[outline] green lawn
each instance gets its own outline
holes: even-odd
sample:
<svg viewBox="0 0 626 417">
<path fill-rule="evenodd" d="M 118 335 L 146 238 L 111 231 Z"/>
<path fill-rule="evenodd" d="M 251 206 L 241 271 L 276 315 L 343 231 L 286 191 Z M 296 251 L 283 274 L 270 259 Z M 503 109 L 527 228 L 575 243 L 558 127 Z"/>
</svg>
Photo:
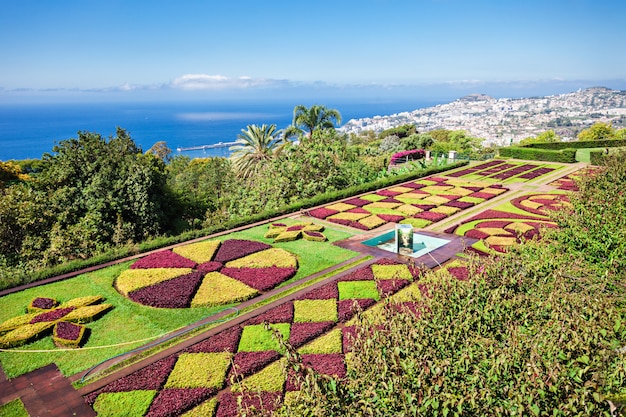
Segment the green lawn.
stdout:
<svg viewBox="0 0 626 417">
<path fill-rule="evenodd" d="M 0 363 L 8 377 L 12 378 L 55 362 L 64 375 L 71 375 L 87 369 L 101 361 L 144 345 L 148 341 L 99 349 L 100 346 L 115 345 L 150 338 L 170 332 L 198 321 L 224 308 L 224 306 L 183 309 L 161 309 L 144 306 L 133 302 L 119 294 L 112 286 L 113 281 L 121 272 L 129 267 L 130 261 L 122 264 L 79 276 L 71 279 L 29 289 L 5 296 L 0 299 L 0 322 L 24 313 L 31 300 L 36 297 L 52 297 L 62 302 L 78 297 L 93 295 L 105 296 L 105 302 L 113 304 L 114 308 L 97 320 L 86 325 L 91 331 L 88 341 L 80 350 L 60 351 L 54 347 L 51 336 L 46 337 L 16 349 L 18 352 L 0 352 Z M 331 242 L 344 239 L 352 235 L 348 233 L 329 229 L 324 232 L 330 242 L 313 242 L 302 240 L 292 242 L 273 244 L 271 240 L 263 238 L 268 226 L 259 226 L 254 228 L 220 237 L 220 240 L 236 238 L 262 241 L 287 250 L 297 255 L 299 263 L 299 271 L 289 282 L 301 279 L 359 255 L 354 252 L 334 246 Z M 25 352 L 29 350 L 50 350 L 50 352 Z"/>
<path fill-rule="evenodd" d="M 605 151 L 606 148 L 586 148 L 582 149 L 578 149 L 575 157 L 577 162 L 581 162 L 590 163 L 590 153 L 594 151 Z M 618 151 L 622 151 L 626 148 L 621 147 L 619 148 L 609 148 L 609 153 L 614 153 Z"/>
</svg>

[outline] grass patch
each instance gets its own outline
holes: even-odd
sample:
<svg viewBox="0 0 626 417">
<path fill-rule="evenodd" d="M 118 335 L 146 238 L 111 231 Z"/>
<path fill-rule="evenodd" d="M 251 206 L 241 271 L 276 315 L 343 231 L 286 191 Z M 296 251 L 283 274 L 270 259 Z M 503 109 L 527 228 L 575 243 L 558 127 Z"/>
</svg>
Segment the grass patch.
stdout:
<svg viewBox="0 0 626 417">
<path fill-rule="evenodd" d="M 380 299 L 380 295 L 378 291 L 376 282 L 372 280 L 366 281 L 346 281 L 338 282 L 339 300 L 352 299 L 373 299 L 379 301 Z"/>
<path fill-rule="evenodd" d="M 29 417 L 29 414 L 26 409 L 21 399 L 18 398 L 8 403 L 0 406 L 0 416 L 7 417 Z"/>
<path fill-rule="evenodd" d="M 338 319 L 337 307 L 336 300 L 332 299 L 325 299 L 323 300 L 298 300 L 294 301 L 294 322 L 320 322 L 331 321 L 336 322 Z"/>
<path fill-rule="evenodd" d="M 272 332 L 265 329 L 265 325 L 256 325 L 244 326 L 238 349 L 239 352 L 250 352 L 272 350 L 283 352 L 284 349 L 281 348 L 279 342 L 273 336 Z M 290 332 L 290 323 L 278 323 L 270 325 L 273 330 L 277 330 L 282 336 L 284 340 L 288 340 Z"/>
<path fill-rule="evenodd" d="M 157 391 L 149 390 L 136 390 L 128 392 L 106 393 L 100 394 L 96 400 L 93 407 L 97 414 L 102 417 L 125 416 L 143 416 L 147 411 Z"/>
</svg>

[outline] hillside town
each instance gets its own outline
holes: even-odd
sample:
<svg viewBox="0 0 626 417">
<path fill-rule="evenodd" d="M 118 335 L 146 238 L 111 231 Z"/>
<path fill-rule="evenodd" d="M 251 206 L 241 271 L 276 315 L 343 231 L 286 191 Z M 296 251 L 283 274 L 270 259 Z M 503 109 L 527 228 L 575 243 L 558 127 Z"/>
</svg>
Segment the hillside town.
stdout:
<svg viewBox="0 0 626 417">
<path fill-rule="evenodd" d="M 564 141 L 574 140 L 579 132 L 597 122 L 612 123 L 614 128 L 626 128 L 626 92 L 600 87 L 596 87 L 565 94 L 527 98 L 502 98 L 498 99 L 482 94 L 475 94 L 463 97 L 447 104 L 390 115 L 350 120 L 340 128 L 344 132 L 357 134 L 369 130 L 376 132 L 406 124 L 415 124 L 419 133 L 438 129 L 465 130 L 472 136 L 486 139 L 482 142 L 486 146 L 500 146 L 512 144 L 536 135 L 550 129 L 554 130 Z"/>
</svg>

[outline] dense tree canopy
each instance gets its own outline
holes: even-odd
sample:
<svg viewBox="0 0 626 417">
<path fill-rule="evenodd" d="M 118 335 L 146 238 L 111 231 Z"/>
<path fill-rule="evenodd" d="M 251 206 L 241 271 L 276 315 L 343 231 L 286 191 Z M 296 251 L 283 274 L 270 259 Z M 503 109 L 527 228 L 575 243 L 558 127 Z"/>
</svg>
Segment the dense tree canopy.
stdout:
<svg viewBox="0 0 626 417">
<path fill-rule="evenodd" d="M 583 130 L 579 133 L 577 137 L 579 141 L 590 141 L 611 139 L 615 139 L 615 130 L 611 124 L 604 123 L 600 122 L 597 122 L 588 128 Z"/>
</svg>

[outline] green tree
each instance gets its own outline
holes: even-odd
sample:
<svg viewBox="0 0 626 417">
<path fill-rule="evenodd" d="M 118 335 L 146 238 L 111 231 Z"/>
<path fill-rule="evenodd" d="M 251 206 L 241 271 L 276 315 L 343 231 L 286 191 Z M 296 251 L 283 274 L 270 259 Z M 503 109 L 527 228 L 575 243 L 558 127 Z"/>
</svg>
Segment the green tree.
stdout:
<svg viewBox="0 0 626 417">
<path fill-rule="evenodd" d="M 430 134 L 426 133 L 420 134 L 413 134 L 401 140 L 401 143 L 403 150 L 428 149 L 435 143 L 434 138 Z"/>
<path fill-rule="evenodd" d="M 287 128 L 285 132 L 285 137 L 302 137 L 311 138 L 316 130 L 334 129 L 335 125 L 341 123 L 341 116 L 339 111 L 320 105 L 314 105 L 309 108 L 303 105 L 299 105 L 294 108 L 294 113 L 292 125 Z"/>
<path fill-rule="evenodd" d="M 118 128 L 115 136 L 107 140 L 97 133 L 79 132 L 77 138 L 63 141 L 52 149 L 55 154 L 44 154 L 42 172 L 37 176 L 33 186 L 46 195 L 48 211 L 52 212 L 49 231 L 48 244 L 32 250 L 43 250 L 45 258 L 51 264 L 75 258 L 84 258 L 104 250 L 113 245 L 141 241 L 166 229 L 168 217 L 165 210 L 171 203 L 165 185 L 165 164 L 152 154 L 144 154 L 124 129 Z"/>
<path fill-rule="evenodd" d="M 199 227 L 207 216 L 214 217 L 220 214 L 223 206 L 227 204 L 228 196 L 234 183 L 234 174 L 230 161 L 225 158 L 199 158 L 191 159 L 185 156 L 175 156 L 167 166 L 167 183 L 178 204 L 177 216 L 185 223 L 175 229 L 179 230 L 189 227 Z"/>
<path fill-rule="evenodd" d="M 167 145 L 166 141 L 159 141 L 154 144 L 146 153 L 153 154 L 163 161 L 168 162 L 171 156 L 172 151 Z"/>
<path fill-rule="evenodd" d="M 592 141 L 599 140 L 614 139 L 615 135 L 615 130 L 611 124 L 601 122 L 597 122 L 588 128 L 583 130 L 579 133 L 577 137 L 579 141 Z"/>
<path fill-rule="evenodd" d="M 230 159 L 238 176 L 244 178 L 248 178 L 262 171 L 268 164 L 283 148 L 286 143 L 281 130 L 276 130 L 276 125 L 267 125 L 263 124 L 262 126 L 252 125 L 248 125 L 246 130 L 242 130 L 236 141 L 237 145 L 230 147 L 231 154 Z"/>
<path fill-rule="evenodd" d="M 530 137 L 522 140 L 519 144 L 524 145 L 535 143 L 549 143 L 560 142 L 562 139 L 558 136 L 554 130 L 551 129 L 541 133 L 535 137 Z"/>
</svg>

